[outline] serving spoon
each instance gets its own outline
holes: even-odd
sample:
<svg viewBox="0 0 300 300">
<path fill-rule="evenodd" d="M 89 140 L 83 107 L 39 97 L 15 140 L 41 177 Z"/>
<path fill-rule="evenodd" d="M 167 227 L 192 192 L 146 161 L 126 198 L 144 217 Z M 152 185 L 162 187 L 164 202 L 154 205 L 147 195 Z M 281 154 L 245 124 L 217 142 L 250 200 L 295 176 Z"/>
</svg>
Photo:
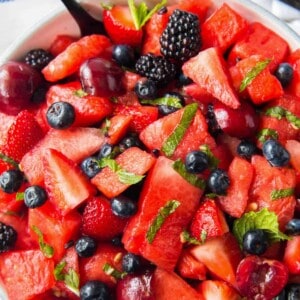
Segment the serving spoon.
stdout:
<svg viewBox="0 0 300 300">
<path fill-rule="evenodd" d="M 104 23 L 99 20 L 98 20 L 93 17 L 75 0 L 61 0 L 61 1 L 70 13 L 76 22 L 79 27 L 82 36 L 84 36 L 94 34 L 106 34 L 106 32 L 103 24 Z"/>
</svg>

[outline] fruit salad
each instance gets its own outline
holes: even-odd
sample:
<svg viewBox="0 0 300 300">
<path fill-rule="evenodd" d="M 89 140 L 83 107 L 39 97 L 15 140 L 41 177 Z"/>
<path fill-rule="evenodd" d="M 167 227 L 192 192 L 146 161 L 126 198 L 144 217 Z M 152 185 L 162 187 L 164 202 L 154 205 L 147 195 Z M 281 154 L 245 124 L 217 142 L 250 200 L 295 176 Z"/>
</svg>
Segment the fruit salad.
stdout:
<svg viewBox="0 0 300 300">
<path fill-rule="evenodd" d="M 242 300 L 300 299 L 300 49 L 291 49 L 288 42 L 261 22 L 249 20 L 226 1 L 215 8 L 210 0 L 179 0 L 170 4 L 163 0 L 152 7 L 129 0 L 127 5 L 103 5 L 103 33 L 76 37 L 58 33 L 48 49 L 34 48 L 17 60 L 6 61 L 0 68 L 0 282 L 9 300 L 99 299 L 104 300 L 170 300 Z"/>
</svg>

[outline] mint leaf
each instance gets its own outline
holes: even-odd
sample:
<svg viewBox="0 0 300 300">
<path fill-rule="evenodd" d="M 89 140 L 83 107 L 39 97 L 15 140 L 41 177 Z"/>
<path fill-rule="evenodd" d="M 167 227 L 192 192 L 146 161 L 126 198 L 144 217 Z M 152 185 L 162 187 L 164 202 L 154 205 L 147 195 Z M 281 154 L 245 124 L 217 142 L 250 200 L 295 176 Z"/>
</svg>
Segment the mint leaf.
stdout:
<svg viewBox="0 0 300 300">
<path fill-rule="evenodd" d="M 171 157 L 180 143 L 185 134 L 193 120 L 196 114 L 198 107 L 197 103 L 193 103 L 186 106 L 185 106 L 183 114 L 181 119 L 179 123 L 174 130 L 166 140 L 163 144 L 161 149 L 167 157 Z"/>
<path fill-rule="evenodd" d="M 189 173 L 186 169 L 184 163 L 179 159 L 174 162 L 172 166 L 175 171 L 179 174 L 188 182 L 194 186 L 203 190 L 204 190 L 205 186 L 205 180 L 199 177 L 195 174 Z"/>
<path fill-rule="evenodd" d="M 115 160 L 111 158 L 103 158 L 97 161 L 100 168 L 108 167 L 114 172 L 118 175 L 118 179 L 119 179 L 121 183 L 130 185 L 135 184 L 141 181 L 144 177 L 144 175 L 140 175 L 129 172 L 123 169 L 122 168 L 121 166 L 117 164 L 116 160 Z"/>
<path fill-rule="evenodd" d="M 276 200 L 286 197 L 292 196 L 294 193 L 294 189 L 292 188 L 286 188 L 288 189 L 273 190 L 271 193 L 271 198 L 272 200 Z"/>
<path fill-rule="evenodd" d="M 41 231 L 37 226 L 34 225 L 31 227 L 33 231 L 37 234 L 38 238 L 38 242 L 41 250 L 45 257 L 49 258 L 53 257 L 54 251 L 53 247 L 46 243 L 44 241 L 43 233 Z"/>
<path fill-rule="evenodd" d="M 153 106 L 163 105 L 172 107 L 177 108 L 179 109 L 183 107 L 181 103 L 179 98 L 175 96 L 166 96 L 168 97 L 163 97 L 151 100 L 143 99 L 139 101 L 143 104 L 155 105 Z"/>
<path fill-rule="evenodd" d="M 138 30 L 143 27 L 146 23 L 152 16 L 155 13 L 164 6 L 166 5 L 167 1 L 168 0 L 163 0 L 159 3 L 151 10 L 148 9 L 147 5 L 143 2 L 138 5 L 136 5 L 134 0 L 128 0 L 128 4 L 133 20 L 136 29 Z"/>
<path fill-rule="evenodd" d="M 269 211 L 267 208 L 263 208 L 263 209 L 257 212 L 251 211 L 245 214 L 240 218 L 235 220 L 233 224 L 233 233 L 237 239 L 240 245 L 242 245 L 243 239 L 244 234 L 250 230 L 257 229 L 263 229 L 267 231 L 269 239 L 271 243 L 284 240 L 288 240 L 290 238 L 280 231 L 278 221 L 277 215 L 273 212 Z"/>
<path fill-rule="evenodd" d="M 299 118 L 291 112 L 279 106 L 274 106 L 276 107 L 272 107 L 266 110 L 265 114 L 266 116 L 270 116 L 276 118 L 280 120 L 283 118 L 286 118 L 292 125 L 298 129 L 300 128 L 300 118 Z"/>
<path fill-rule="evenodd" d="M 204 152 L 207 156 L 209 160 L 209 168 L 212 170 L 218 167 L 220 160 L 214 156 L 214 155 L 210 149 L 208 145 L 205 144 L 200 146 L 200 151 Z"/>
<path fill-rule="evenodd" d="M 75 294 L 78 296 L 79 296 L 79 286 L 80 282 L 79 279 L 79 275 L 74 269 L 70 268 L 66 274 L 64 276 L 64 281 L 68 289 L 69 289 Z"/>
<path fill-rule="evenodd" d="M 17 192 L 16 195 L 16 201 L 23 201 L 24 199 L 24 194 L 26 193 L 22 192 Z"/>
<path fill-rule="evenodd" d="M 102 269 L 103 269 L 103 270 L 107 275 L 112 276 L 116 279 L 120 279 L 124 278 L 127 274 L 126 272 L 121 272 L 119 271 L 108 263 L 105 263 Z"/>
<path fill-rule="evenodd" d="M 270 138 L 277 139 L 278 139 L 278 132 L 276 130 L 267 128 L 265 128 L 261 130 L 257 133 L 257 136 L 258 140 L 262 143 L 266 141 L 266 140 Z"/>
<path fill-rule="evenodd" d="M 65 262 L 67 261 L 63 261 L 59 263 L 55 266 L 54 272 L 54 276 L 56 280 L 63 281 L 64 279 L 64 277 L 63 270 L 67 263 Z"/>
<path fill-rule="evenodd" d="M 199 240 L 191 236 L 189 232 L 185 230 L 181 233 L 180 238 L 181 242 L 183 243 L 187 243 L 193 245 L 199 245 L 202 243 Z"/>
<path fill-rule="evenodd" d="M 122 184 L 127 184 L 132 185 L 137 183 L 141 181 L 145 176 L 143 175 L 139 175 L 129 172 L 128 172 L 124 170 L 119 170 L 117 172 L 120 182 L 124 183 Z"/>
<path fill-rule="evenodd" d="M 79 90 L 74 91 L 74 95 L 81 98 L 86 96 L 89 94 L 82 89 L 77 89 Z"/>
<path fill-rule="evenodd" d="M 253 80 L 268 66 L 271 61 L 271 59 L 267 59 L 257 63 L 245 76 L 242 81 L 239 90 L 239 92 L 243 92 L 247 87 L 249 85 L 250 85 Z"/>
<path fill-rule="evenodd" d="M 0 159 L 16 168 L 17 169 L 19 169 L 19 166 L 17 162 L 8 156 L 2 153 L 0 153 Z"/>
<path fill-rule="evenodd" d="M 103 123 L 105 125 L 100 129 L 102 133 L 106 136 L 107 136 L 111 125 L 111 121 L 110 120 L 106 118 Z"/>
<path fill-rule="evenodd" d="M 170 215 L 175 212 L 178 207 L 180 206 L 180 202 L 176 200 L 170 200 L 164 206 L 159 209 L 158 214 L 155 218 L 148 230 L 146 234 L 146 237 L 149 243 L 151 244 L 154 240 L 157 233 L 169 215 Z"/>
</svg>

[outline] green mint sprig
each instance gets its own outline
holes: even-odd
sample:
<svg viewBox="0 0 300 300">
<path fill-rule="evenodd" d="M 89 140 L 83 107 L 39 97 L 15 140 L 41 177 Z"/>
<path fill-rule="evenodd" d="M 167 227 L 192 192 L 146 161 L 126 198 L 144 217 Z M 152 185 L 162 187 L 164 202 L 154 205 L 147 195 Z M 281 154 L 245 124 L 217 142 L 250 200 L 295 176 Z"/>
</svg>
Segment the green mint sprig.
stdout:
<svg viewBox="0 0 300 300">
<path fill-rule="evenodd" d="M 263 209 L 257 212 L 253 211 L 246 213 L 240 218 L 235 220 L 233 224 L 233 233 L 237 239 L 240 245 L 242 245 L 244 234 L 250 230 L 261 229 L 265 230 L 268 234 L 269 241 L 272 243 L 289 239 L 290 238 L 279 230 L 279 225 L 277 215 L 273 212 L 269 211 L 267 208 L 263 208 Z"/>
<path fill-rule="evenodd" d="M 33 231 L 37 234 L 38 238 L 38 242 L 41 250 L 45 257 L 50 258 L 52 258 L 54 254 L 54 250 L 53 247 L 46 243 L 44 241 L 43 233 L 41 231 L 37 226 L 34 225 L 31 227 Z"/>
<path fill-rule="evenodd" d="M 276 200 L 287 197 L 294 195 L 294 189 L 292 188 L 288 188 L 284 189 L 274 190 L 271 192 L 271 198 L 272 200 Z"/>
<path fill-rule="evenodd" d="M 292 125 L 298 129 L 300 128 L 300 118 L 298 117 L 288 110 L 284 108 L 279 106 L 274 106 L 276 107 L 272 107 L 266 110 L 265 114 L 266 116 L 270 116 L 278 119 L 279 120 L 283 119 L 281 118 L 286 118 L 286 120 L 292 124 Z"/>
<path fill-rule="evenodd" d="M 239 92 L 243 92 L 247 87 L 247 86 L 251 84 L 254 79 L 268 66 L 271 61 L 271 59 L 266 59 L 262 61 L 260 61 L 248 72 L 246 74 L 241 83 L 239 88 Z"/>
<path fill-rule="evenodd" d="M 144 2 L 139 3 L 141 4 L 136 5 L 134 0 L 128 0 L 128 4 L 134 23 L 136 29 L 138 30 L 142 28 L 152 16 L 154 14 L 159 10 L 166 5 L 167 1 L 168 0 L 163 0 L 152 8 L 149 12 L 149 10 L 147 6 Z"/>
<path fill-rule="evenodd" d="M 144 99 L 140 100 L 141 104 L 147 104 L 155 106 L 163 105 L 172 107 L 180 109 L 184 106 L 182 105 L 179 98 L 175 96 L 166 96 L 168 97 L 163 97 L 155 99 L 147 100 L 149 99 Z"/>
<path fill-rule="evenodd" d="M 164 206 L 160 208 L 157 215 L 148 230 L 146 234 L 146 238 L 149 243 L 151 244 L 154 240 L 157 233 L 163 224 L 170 215 L 175 212 L 178 207 L 179 207 L 181 203 L 177 200 L 169 200 Z"/>
<path fill-rule="evenodd" d="M 128 274 L 125 272 L 121 272 L 119 271 L 108 263 L 105 263 L 102 268 L 105 274 L 106 274 L 113 277 L 118 280 L 118 279 L 122 279 Z"/>
</svg>

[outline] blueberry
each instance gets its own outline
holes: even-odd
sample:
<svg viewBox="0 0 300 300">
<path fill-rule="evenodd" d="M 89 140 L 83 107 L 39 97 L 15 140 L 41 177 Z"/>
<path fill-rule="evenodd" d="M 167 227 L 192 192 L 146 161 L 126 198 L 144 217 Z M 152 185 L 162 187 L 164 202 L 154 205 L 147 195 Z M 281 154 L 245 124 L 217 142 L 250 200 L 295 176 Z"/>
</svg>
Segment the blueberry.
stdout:
<svg viewBox="0 0 300 300">
<path fill-rule="evenodd" d="M 96 280 L 92 280 L 87 282 L 80 288 L 80 299 L 83 300 L 107 300 L 111 299 L 111 297 L 109 289 L 106 284 L 100 281 Z"/>
<path fill-rule="evenodd" d="M 75 249 L 79 257 L 91 257 L 95 252 L 97 248 L 97 246 L 96 242 L 93 238 L 86 236 L 84 236 L 80 238 L 75 242 Z"/>
<path fill-rule="evenodd" d="M 192 83 L 192 80 L 188 77 L 182 73 L 180 73 L 178 79 L 178 83 L 180 87 L 188 85 Z"/>
<path fill-rule="evenodd" d="M 133 273 L 139 270 L 141 266 L 141 260 L 139 256 L 132 253 L 126 253 L 122 258 L 122 267 L 123 271 L 129 273 Z"/>
<path fill-rule="evenodd" d="M 226 171 L 221 169 L 217 169 L 214 169 L 209 176 L 207 182 L 207 184 L 212 193 L 219 194 L 219 195 L 226 194 L 226 192 L 230 184 L 230 180 L 228 175 Z"/>
<path fill-rule="evenodd" d="M 119 66 L 127 67 L 130 68 L 134 66 L 135 62 L 135 54 L 134 50 L 131 46 L 122 44 L 121 44 L 114 46 L 112 53 L 112 58 L 116 61 Z"/>
<path fill-rule="evenodd" d="M 285 166 L 289 163 L 290 159 L 290 155 L 289 153 L 277 140 L 273 139 L 269 139 L 264 142 L 262 150 L 265 157 L 273 167 L 281 167 Z"/>
<path fill-rule="evenodd" d="M 101 167 L 99 165 L 98 160 L 96 157 L 90 156 L 92 157 L 88 157 L 81 162 L 80 166 L 83 172 L 90 178 L 92 178 L 101 171 Z"/>
<path fill-rule="evenodd" d="M 291 64 L 287 63 L 280 63 L 278 67 L 276 71 L 275 70 L 275 75 L 277 78 L 281 83 L 283 87 L 286 87 L 291 81 L 293 77 L 293 68 Z"/>
<path fill-rule="evenodd" d="M 29 208 L 34 208 L 42 206 L 46 201 L 47 200 L 47 196 L 46 192 L 42 187 L 37 185 L 33 185 L 25 189 L 24 194 L 24 201 L 25 205 Z"/>
<path fill-rule="evenodd" d="M 103 158 L 108 157 L 112 154 L 114 149 L 113 145 L 109 144 L 110 143 L 105 143 L 101 148 L 99 152 L 98 157 L 99 159 Z"/>
<path fill-rule="evenodd" d="M 255 230 L 250 230 L 245 233 L 243 239 L 243 250 L 250 254 L 256 255 L 260 255 L 264 253 L 267 249 L 269 245 L 268 238 L 268 237 L 265 231 L 261 229 L 253 229 Z"/>
<path fill-rule="evenodd" d="M 203 153 L 205 152 L 195 150 L 188 153 L 185 159 L 185 166 L 187 171 L 191 173 L 200 173 L 207 169 L 208 168 L 209 160 L 209 159 L 206 153 Z"/>
<path fill-rule="evenodd" d="M 237 154 L 241 157 L 250 160 L 252 156 L 258 153 L 258 150 L 256 146 L 253 142 L 247 140 L 243 140 L 238 144 L 237 149 Z"/>
<path fill-rule="evenodd" d="M 61 102 L 56 102 L 51 105 L 47 111 L 46 116 L 48 124 L 53 128 L 58 129 L 64 129 L 69 127 L 74 123 L 75 117 L 75 110 L 73 106 L 67 102 L 59 101 Z"/>
<path fill-rule="evenodd" d="M 138 136 L 133 134 L 131 134 L 126 136 L 120 141 L 119 145 L 121 153 L 122 152 L 127 149 L 131 147 L 137 147 L 142 148 L 142 144 Z"/>
<path fill-rule="evenodd" d="M 287 223 L 286 228 L 286 234 L 295 235 L 299 235 L 300 233 L 300 219 L 292 219 Z"/>
<path fill-rule="evenodd" d="M 0 176 L 0 187 L 4 192 L 9 194 L 17 192 L 21 186 L 23 181 L 23 173 L 18 170 L 10 170 L 3 172 Z"/>
<path fill-rule="evenodd" d="M 124 246 L 122 242 L 122 235 L 117 235 L 119 236 L 116 236 L 111 239 L 111 243 L 115 246 L 118 247 L 122 247 Z"/>
<path fill-rule="evenodd" d="M 173 100 L 171 101 L 177 101 L 182 107 L 186 104 L 182 95 L 176 92 L 170 92 L 163 95 L 163 98 L 168 98 Z M 167 115 L 176 111 L 180 108 L 170 105 L 158 105 L 158 109 L 160 114 L 163 115 Z"/>
<path fill-rule="evenodd" d="M 113 213 L 118 216 L 123 218 L 127 218 L 130 217 L 135 214 L 137 210 L 137 206 L 136 202 L 124 196 L 120 196 L 113 198 L 111 201 L 111 208 Z"/>
<path fill-rule="evenodd" d="M 157 98 L 157 94 L 158 90 L 157 85 L 154 81 L 147 79 L 148 80 L 138 81 L 136 84 L 134 89 L 136 94 L 139 99 L 149 99 L 149 100 Z"/>
<path fill-rule="evenodd" d="M 284 299 L 293 300 L 299 300 L 300 298 L 300 284 L 298 283 L 292 283 L 287 285 L 285 291 L 286 289 L 286 298 Z"/>
</svg>

